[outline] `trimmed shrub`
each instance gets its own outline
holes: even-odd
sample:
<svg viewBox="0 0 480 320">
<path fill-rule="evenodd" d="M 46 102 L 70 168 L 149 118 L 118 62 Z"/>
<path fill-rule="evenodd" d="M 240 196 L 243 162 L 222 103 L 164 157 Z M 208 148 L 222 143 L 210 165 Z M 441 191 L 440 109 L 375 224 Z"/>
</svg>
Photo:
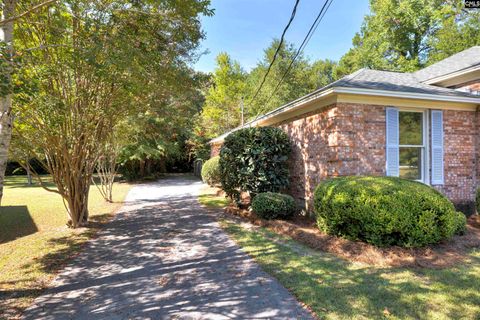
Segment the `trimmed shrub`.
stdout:
<svg viewBox="0 0 480 320">
<path fill-rule="evenodd" d="M 203 182 L 204 182 L 211 186 L 215 186 L 220 184 L 220 166 L 219 162 L 220 158 L 219 156 L 215 156 L 205 162 L 202 167 L 201 174 Z"/>
<path fill-rule="evenodd" d="M 286 218 L 291 216 L 295 213 L 296 207 L 295 200 L 290 196 L 285 194 L 277 193 L 267 192 L 257 194 L 253 200 L 252 204 L 252 208 L 255 213 L 259 216 L 265 219 Z"/>
<path fill-rule="evenodd" d="M 476 194 L 476 210 L 477 214 L 480 214 L 480 188 L 478 188 Z"/>
<path fill-rule="evenodd" d="M 386 246 L 397 245 L 405 247 L 418 247 L 437 243 L 465 230 L 466 218 L 462 213 L 456 211 L 452 203 L 444 196 L 434 189 L 422 183 L 393 177 L 340 177 L 323 182 L 316 188 L 314 196 L 314 206 L 318 228 L 329 234 L 337 235 L 354 240 L 361 240 L 379 246 Z"/>
<path fill-rule="evenodd" d="M 231 197 L 238 201 L 240 192 L 249 192 L 252 197 L 259 193 L 266 192 L 277 192 L 288 186 L 289 180 L 288 164 L 287 161 L 291 151 L 290 143 L 288 137 L 281 129 L 273 127 L 254 127 L 241 129 L 232 133 L 226 137 L 220 152 L 220 164 L 222 189 Z"/>
</svg>

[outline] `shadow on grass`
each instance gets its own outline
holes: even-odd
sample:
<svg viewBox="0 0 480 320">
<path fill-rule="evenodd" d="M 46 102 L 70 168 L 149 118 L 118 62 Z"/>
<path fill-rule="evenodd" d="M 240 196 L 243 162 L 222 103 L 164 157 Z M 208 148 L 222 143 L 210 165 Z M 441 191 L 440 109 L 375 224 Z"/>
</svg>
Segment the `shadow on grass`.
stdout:
<svg viewBox="0 0 480 320">
<path fill-rule="evenodd" d="M 442 270 L 423 269 L 359 267 L 328 254 L 322 253 L 307 255 L 296 252 L 284 244 L 274 242 L 264 236 L 262 232 L 248 231 L 235 224 L 227 223 L 226 228 L 246 251 L 258 261 L 267 272 L 273 275 L 301 301 L 310 306 L 320 318 L 330 317 L 339 318 L 379 318 L 391 316 L 402 319 L 427 319 L 436 316 L 447 319 L 480 319 L 480 293 L 478 289 L 480 285 L 480 257 L 472 254 L 471 261 L 468 265 Z"/>
<path fill-rule="evenodd" d="M 91 217 L 88 226 L 77 232 L 73 232 L 69 235 L 58 238 L 50 239 L 48 244 L 52 251 L 38 258 L 34 259 L 32 263 L 27 264 L 22 267 L 26 269 L 31 269 L 33 265 L 39 265 L 35 268 L 41 270 L 44 274 L 54 275 L 72 260 L 82 250 L 88 239 L 94 237 L 97 232 L 104 227 L 111 218 L 113 214 L 104 214 Z M 44 284 L 34 284 L 30 287 L 26 287 L 8 290 L 0 290 L 0 307 L 6 300 L 18 298 L 33 298 L 38 296 L 44 291 Z M 7 282 L 0 282 L 0 285 L 7 285 Z"/>
<path fill-rule="evenodd" d="M 4 206 L 0 207 L 0 244 L 8 242 L 34 233 L 38 231 L 38 229 L 33 220 L 27 206 L 22 205 L 20 206 Z"/>
</svg>

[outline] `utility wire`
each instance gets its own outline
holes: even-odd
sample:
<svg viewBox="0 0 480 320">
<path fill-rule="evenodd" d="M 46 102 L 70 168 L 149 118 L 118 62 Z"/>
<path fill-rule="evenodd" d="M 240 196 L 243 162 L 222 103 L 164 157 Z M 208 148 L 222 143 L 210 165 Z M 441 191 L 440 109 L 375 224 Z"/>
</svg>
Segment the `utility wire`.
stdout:
<svg viewBox="0 0 480 320">
<path fill-rule="evenodd" d="M 250 101 L 250 105 L 253 102 L 258 95 L 262 88 L 271 69 L 283 44 L 285 35 L 295 17 L 298 5 L 300 1 L 301 0 L 296 0 L 295 4 L 292 11 L 290 18 L 282 33 L 279 44 L 275 52 L 271 62 L 269 65 L 261 83 L 253 97 Z"/>
<path fill-rule="evenodd" d="M 278 83 L 270 96 L 265 104 L 267 105 L 271 100 L 290 71 L 293 65 L 297 58 L 304 49 L 310 40 L 329 8 L 333 0 L 326 0 L 319 13 L 310 28 L 308 32 L 293 58 L 290 63 L 287 69 Z"/>
</svg>

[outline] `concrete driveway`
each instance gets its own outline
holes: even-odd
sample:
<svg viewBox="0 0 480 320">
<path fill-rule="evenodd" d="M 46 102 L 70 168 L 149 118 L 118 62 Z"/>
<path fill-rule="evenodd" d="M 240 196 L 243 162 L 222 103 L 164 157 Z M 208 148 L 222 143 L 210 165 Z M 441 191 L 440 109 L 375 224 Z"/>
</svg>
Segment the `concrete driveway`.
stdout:
<svg viewBox="0 0 480 320">
<path fill-rule="evenodd" d="M 197 194 L 202 182 L 186 177 L 174 177 L 134 187 L 127 197 L 127 204 L 109 225 L 95 239 L 90 241 L 84 251 L 66 268 L 58 276 L 49 290 L 34 303 L 24 314 L 24 319 L 312 319 L 311 315 L 275 280 L 260 269 L 221 229 L 213 216 L 197 203 Z"/>
</svg>

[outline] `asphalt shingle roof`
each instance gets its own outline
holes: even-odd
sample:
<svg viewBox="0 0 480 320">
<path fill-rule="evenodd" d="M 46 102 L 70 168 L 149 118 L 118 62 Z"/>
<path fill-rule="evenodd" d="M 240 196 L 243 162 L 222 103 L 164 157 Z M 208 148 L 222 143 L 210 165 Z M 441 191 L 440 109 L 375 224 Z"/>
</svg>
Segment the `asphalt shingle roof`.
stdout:
<svg viewBox="0 0 480 320">
<path fill-rule="evenodd" d="M 474 46 L 440 61 L 425 68 L 417 71 L 413 74 L 421 81 L 427 81 L 434 78 L 446 75 L 462 70 L 478 65 L 480 65 L 480 46 Z"/>
<path fill-rule="evenodd" d="M 479 97 L 468 93 L 458 91 L 451 89 L 430 85 L 420 82 L 414 73 L 403 73 L 365 69 L 361 69 L 356 72 L 330 84 L 322 89 L 327 89 L 333 87 L 358 88 L 365 89 L 412 93 L 431 94 L 458 97 Z"/>
</svg>

